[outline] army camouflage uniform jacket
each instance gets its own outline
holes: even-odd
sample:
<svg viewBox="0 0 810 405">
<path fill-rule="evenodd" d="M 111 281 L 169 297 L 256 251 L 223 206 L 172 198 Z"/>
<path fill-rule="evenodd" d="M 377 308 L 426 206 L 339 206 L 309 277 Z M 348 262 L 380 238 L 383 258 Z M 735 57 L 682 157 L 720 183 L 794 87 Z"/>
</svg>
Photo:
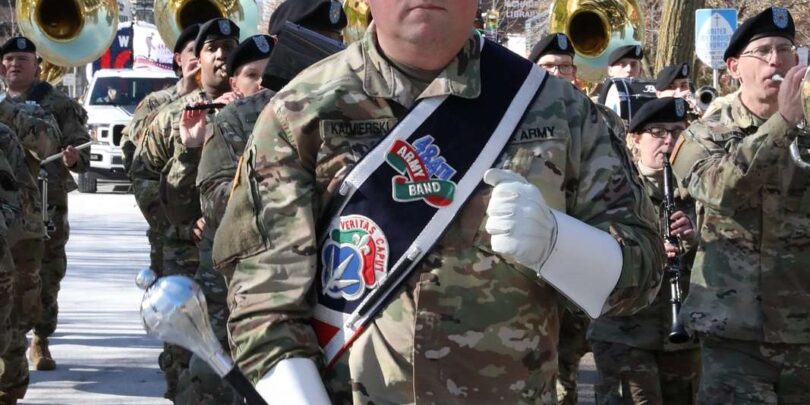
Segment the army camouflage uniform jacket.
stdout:
<svg viewBox="0 0 810 405">
<path fill-rule="evenodd" d="M 268 89 L 263 89 L 256 94 L 234 101 L 220 111 L 214 118 L 211 135 L 206 139 L 198 167 L 197 180 L 197 185 L 200 195 L 200 202 L 203 215 L 206 220 L 206 226 L 213 231 L 217 229 L 225 210 L 232 186 L 232 181 L 236 173 L 238 162 L 244 151 L 247 141 L 260 114 L 275 92 Z"/>
<path fill-rule="evenodd" d="M 214 261 L 229 281 L 229 327 L 233 353 L 240 368 L 254 383 L 283 358 L 308 357 L 322 363 L 321 351 L 310 323 L 315 293 L 312 289 L 318 261 L 317 232 L 328 220 L 323 211 L 351 167 L 405 115 L 418 99 L 449 95 L 471 99 L 480 95 L 480 37 L 473 33 L 454 61 L 419 94 L 411 79 L 392 66 L 377 50 L 376 33 L 368 32 L 363 40 L 305 70 L 275 96 L 260 116 L 242 160 L 226 212 L 215 239 Z M 530 269 L 509 263 L 491 251 L 484 225 L 490 187 L 480 187 L 402 288 L 324 377 L 336 403 L 389 403 L 471 401 L 484 403 L 555 402 L 548 393 L 557 369 L 558 294 Z M 570 84 L 549 76 L 543 89 L 518 126 L 498 166 L 515 170 L 541 189 L 548 204 L 616 236 L 625 260 L 622 275 L 606 306 L 608 314 L 631 313 L 650 303 L 661 281 L 663 250 L 655 231 L 650 204 L 632 175 L 628 162 L 591 103 Z"/>
<path fill-rule="evenodd" d="M 59 150 L 69 145 L 78 146 L 90 141 L 88 129 L 86 125 L 87 119 L 87 113 L 77 102 L 53 88 L 49 83 L 41 81 L 35 81 L 29 90 L 20 96 L 13 98 L 14 102 L 35 102 L 54 117 L 61 134 Z M 45 166 L 49 179 L 49 202 L 64 205 L 68 204 L 66 194 L 78 188 L 69 171 L 80 173 L 86 172 L 89 167 L 90 152 L 87 148 L 79 152 L 79 158 L 75 166 L 69 169 L 59 159 Z"/>
<path fill-rule="evenodd" d="M 187 185 L 194 186 L 196 177 L 196 163 L 199 159 L 199 148 L 186 148 L 182 143 L 179 130 L 180 117 L 186 105 L 205 100 L 210 101 L 203 91 L 195 91 L 164 106 L 146 129 L 141 144 L 136 151 L 135 161 L 139 161 L 137 167 L 133 165 L 132 176 L 147 179 L 160 179 L 160 199 L 167 217 L 172 226 L 169 232 L 184 240 L 192 240 L 191 232 L 195 221 L 200 217 L 199 198 L 195 189 L 192 196 L 184 192 Z"/>
<path fill-rule="evenodd" d="M 791 127 L 778 112 L 766 120 L 754 115 L 743 105 L 739 97 L 734 96 L 718 104 L 713 112 L 690 126 L 675 149 L 673 168 L 682 185 L 697 202 L 697 222 L 701 236 L 691 278 L 690 293 L 682 309 L 694 329 L 703 334 L 721 338 L 771 343 L 810 344 L 810 193 L 810 172 L 796 166 L 789 155 L 789 145 L 799 134 L 799 130 Z M 808 138 L 803 134 L 799 139 L 806 143 Z"/>
<path fill-rule="evenodd" d="M 53 116 L 34 103 L 13 103 L 8 100 L 0 101 L 0 123 L 7 125 L 15 136 L 15 140 L 23 149 L 23 166 L 26 173 L 17 173 L 16 178 L 20 188 L 22 216 L 16 226 L 10 233 L 9 240 L 11 245 L 20 240 L 34 238 L 41 238 L 46 234 L 42 218 L 42 207 L 39 186 L 36 180 L 39 175 L 41 160 L 59 151 L 59 146 L 61 142 L 61 133 Z M 16 159 L 16 154 L 8 157 Z M 10 151 L 17 148 L 10 146 Z"/>
<path fill-rule="evenodd" d="M 630 316 L 604 316 L 592 321 L 588 333 L 589 340 L 618 343 L 637 348 L 648 350 L 661 350 L 670 351 L 688 349 L 699 347 L 695 340 L 682 344 L 674 344 L 668 341 L 672 320 L 670 299 L 671 295 L 668 280 L 664 280 L 656 298 L 649 306 Z M 643 169 L 639 168 L 639 177 L 646 192 L 650 198 L 659 220 L 659 235 L 665 235 L 665 226 L 662 215 L 664 198 L 663 187 L 663 171 L 657 171 L 653 173 L 644 173 Z M 684 273 L 681 279 L 681 288 L 684 298 L 688 292 L 689 272 L 697 248 L 696 244 L 681 239 L 681 263 Z M 693 200 L 681 196 L 676 188 L 675 204 L 678 211 L 683 211 L 695 224 L 695 208 Z"/>
<path fill-rule="evenodd" d="M 120 142 L 122 150 L 131 152 L 124 152 L 124 158 L 125 167 L 128 173 L 132 165 L 132 160 L 137 149 L 141 142 L 144 133 L 149 124 L 159 112 L 161 107 L 179 98 L 180 81 L 174 86 L 166 89 L 153 92 L 146 96 L 136 107 L 132 119 L 125 127 L 122 131 L 122 137 Z"/>
<path fill-rule="evenodd" d="M 0 256 L 5 248 L 12 244 L 8 242 L 18 237 L 12 234 L 19 232 L 21 224 L 24 217 L 22 192 L 24 187 L 35 185 L 32 180 L 27 165 L 25 153 L 16 135 L 12 129 L 4 124 L 0 124 Z M 42 225 L 41 217 L 38 224 Z"/>
</svg>

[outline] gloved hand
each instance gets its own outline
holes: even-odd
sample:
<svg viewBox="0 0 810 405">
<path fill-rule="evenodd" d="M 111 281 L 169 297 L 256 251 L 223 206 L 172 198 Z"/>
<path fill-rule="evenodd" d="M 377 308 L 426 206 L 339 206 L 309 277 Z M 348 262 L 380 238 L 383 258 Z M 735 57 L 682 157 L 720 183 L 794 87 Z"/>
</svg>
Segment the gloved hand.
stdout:
<svg viewBox="0 0 810 405">
<path fill-rule="evenodd" d="M 485 227 L 491 238 L 492 250 L 538 272 L 550 254 L 556 240 L 557 224 L 539 189 L 525 180 L 522 176 L 510 170 L 490 169 L 484 174 L 484 183 L 494 186 L 487 210 L 488 218 Z"/>
</svg>

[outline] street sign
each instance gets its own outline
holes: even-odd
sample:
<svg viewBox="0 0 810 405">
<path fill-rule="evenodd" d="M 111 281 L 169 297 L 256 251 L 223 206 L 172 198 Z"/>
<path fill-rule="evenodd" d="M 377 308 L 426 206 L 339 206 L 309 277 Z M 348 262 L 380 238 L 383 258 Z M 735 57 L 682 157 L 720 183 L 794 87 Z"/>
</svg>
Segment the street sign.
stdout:
<svg viewBox="0 0 810 405">
<path fill-rule="evenodd" d="M 723 59 L 723 54 L 730 41 L 731 37 L 737 26 L 737 13 L 736 9 L 698 9 L 696 12 L 695 35 L 695 47 L 698 58 L 705 64 L 709 66 L 713 69 L 721 69 L 725 67 L 725 62 Z"/>
</svg>

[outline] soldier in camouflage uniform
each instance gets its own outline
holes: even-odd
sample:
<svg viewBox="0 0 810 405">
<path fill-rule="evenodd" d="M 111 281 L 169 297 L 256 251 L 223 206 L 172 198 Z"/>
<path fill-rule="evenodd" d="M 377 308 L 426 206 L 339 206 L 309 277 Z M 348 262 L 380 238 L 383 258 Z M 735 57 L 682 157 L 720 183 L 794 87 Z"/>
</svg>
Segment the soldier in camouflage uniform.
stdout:
<svg viewBox="0 0 810 405">
<path fill-rule="evenodd" d="M 274 377 L 279 365 L 322 363 L 321 351 L 310 323 L 316 262 L 316 231 L 324 225 L 320 214 L 351 167 L 404 116 L 417 100 L 441 96 L 476 98 L 480 95 L 480 37 L 472 29 L 475 1 L 441 3 L 446 11 L 420 10 L 426 22 L 417 31 L 414 18 L 399 0 L 372 0 L 371 5 L 376 24 L 360 42 L 304 71 L 270 101 L 257 122 L 234 181 L 234 190 L 215 239 L 214 261 L 228 278 L 232 351 L 241 370 L 260 387 Z M 490 187 L 480 187 L 435 247 L 392 300 L 324 376 L 335 403 L 500 402 L 555 403 L 557 398 L 547 395 L 557 370 L 558 294 L 531 271 L 490 249 L 490 238 L 482 231 Z M 607 135 L 607 128 L 586 97 L 567 83 L 549 76 L 542 91 L 521 121 L 497 166 L 511 169 L 539 188 L 549 205 L 579 217 L 622 240 L 623 274 L 605 306 L 606 314 L 630 313 L 648 304 L 657 291 L 663 252 L 653 227 L 652 209 L 632 175 L 620 142 Z M 396 30 L 414 42 L 410 58 L 402 51 L 404 41 L 391 38 Z M 352 135 L 352 128 L 369 128 L 363 135 Z M 397 63 L 392 53 L 404 59 Z"/>
<path fill-rule="evenodd" d="M 155 174 L 160 174 L 160 201 L 170 225 L 164 239 L 164 275 L 183 274 L 195 277 L 208 287 L 209 281 L 221 276 L 214 271 L 209 255 L 203 252 L 210 251 L 202 237 L 205 226 L 199 206 L 200 202 L 196 186 L 197 165 L 201 151 L 199 146 L 193 147 L 184 145 L 180 123 L 186 106 L 213 102 L 226 104 L 237 97 L 236 93 L 231 93 L 225 63 L 233 50 L 238 45 L 239 29 L 234 23 L 226 19 L 214 19 L 202 25 L 196 38 L 194 51 L 199 60 L 201 76 L 201 90 L 182 97 L 164 107 L 148 127 L 138 151 L 136 159 L 140 159 L 144 168 Z M 234 400 L 232 390 L 199 358 L 192 359 L 190 353 L 173 346 L 170 359 L 163 361 L 163 367 L 176 370 L 179 380 L 174 399 L 176 403 L 227 402 Z M 216 294 L 210 298 L 216 308 Z M 224 294 L 224 285 L 220 286 L 219 295 Z M 205 291 L 207 300 L 211 291 Z M 191 365 L 190 373 L 184 373 Z"/>
<path fill-rule="evenodd" d="M 64 158 L 44 166 L 48 176 L 48 213 L 55 227 L 53 234 L 46 241 L 41 265 L 42 291 L 42 320 L 35 325 L 31 354 L 32 362 L 37 370 L 52 370 L 57 366 L 49 351 L 48 338 L 55 330 L 57 325 L 58 305 L 57 299 L 60 283 L 66 272 L 67 262 L 65 247 L 69 237 L 67 193 L 78 188 L 69 172 L 82 173 L 89 168 L 90 149 L 78 150 L 75 147 L 90 141 L 86 125 L 87 117 L 86 112 L 78 103 L 59 92 L 46 82 L 39 81 L 29 71 L 33 68 L 36 73 L 36 66 L 30 58 L 34 56 L 35 48 L 31 42 L 21 37 L 9 39 L 3 53 L 3 65 L 9 81 L 9 94 L 14 102 L 34 102 L 53 115 L 61 132 L 61 140 L 60 147 L 64 149 Z"/>
<path fill-rule="evenodd" d="M 656 299 L 650 306 L 631 316 L 616 317 L 604 316 L 592 321 L 588 333 L 598 373 L 595 391 L 597 404 L 651 403 L 658 404 L 694 404 L 700 367 L 698 346 L 695 340 L 680 344 L 670 343 L 668 339 L 672 323 L 670 288 L 661 288 Z M 662 153 L 671 153 L 677 139 L 686 127 L 688 108 L 686 101 L 679 98 L 665 97 L 645 103 L 634 116 L 629 127 L 640 180 L 661 218 L 664 199 Z M 667 254 L 672 257 L 681 254 L 681 262 L 685 271 L 681 287 L 685 297 L 688 288 L 688 268 L 694 256 L 697 237 L 691 226 L 694 215 L 694 203 L 688 199 L 675 197 L 677 211 L 672 215 L 671 232 L 683 242 L 681 248 L 665 244 Z M 661 229 L 659 234 L 664 235 L 666 230 Z"/>
<path fill-rule="evenodd" d="M 154 119 L 162 107 L 194 91 L 197 87 L 195 76 L 199 69 L 194 51 L 194 46 L 199 27 L 198 23 L 186 28 L 179 37 L 174 48 L 173 65 L 180 78 L 174 87 L 154 92 L 146 96 L 136 108 L 131 121 L 123 130 L 121 142 L 125 167 L 130 175 L 134 195 L 137 203 L 149 226 L 147 233 L 150 246 L 150 268 L 158 274 L 162 274 L 163 262 L 163 237 L 169 225 L 159 201 L 159 174 L 144 170 L 137 151 L 147 127 Z"/>
<path fill-rule="evenodd" d="M 591 351 L 586 335 L 590 319 L 583 311 L 563 299 L 563 303 L 560 307 L 560 325 L 558 351 L 558 365 L 559 369 L 556 387 L 556 395 L 559 403 L 565 405 L 574 405 L 578 403 L 577 382 L 577 376 L 581 360 L 584 355 Z M 577 86 L 577 68 L 574 63 L 575 51 L 568 37 L 563 33 L 551 33 L 540 40 L 532 49 L 529 58 L 533 63 L 537 64 L 550 74 L 568 81 L 573 85 Z M 616 113 L 603 105 L 595 104 L 601 114 L 612 134 L 618 140 L 624 143 L 624 123 Z"/>
<path fill-rule="evenodd" d="M 680 312 L 700 336 L 703 368 L 698 398 L 701 404 L 750 403 L 810 404 L 810 252 L 807 248 L 810 237 L 810 173 L 791 159 L 789 146 L 795 139 L 806 149 L 809 139 L 807 130 L 796 128 L 803 119 L 800 82 L 807 68 L 798 65 L 793 45 L 795 30 L 792 18 L 785 8 L 771 7 L 745 21 L 733 35 L 724 55 L 729 72 L 742 83 L 740 91 L 714 106 L 709 113 L 689 127 L 676 147 L 673 157 L 673 169 L 682 186 L 697 203 L 700 246 L 694 263 L 689 296 Z M 781 83 L 773 78 L 774 73 L 785 78 Z"/>
<path fill-rule="evenodd" d="M 11 318 L 14 302 L 14 264 L 9 245 L 9 230 L 14 230 L 21 221 L 22 213 L 21 183 L 16 178 L 28 175 L 24 152 L 18 141 L 15 133 L 7 126 L 0 124 L 0 376 L 3 375 L 5 367 L 3 357 L 13 338 Z M 10 402 L 4 391 L 0 390 L 0 403 Z M 0 99 L 5 96 L 4 90 L 0 82 Z"/>
<path fill-rule="evenodd" d="M 9 145 L 7 149 L 16 169 L 16 181 L 19 187 L 21 203 L 21 218 L 9 232 L 7 241 L 14 263 L 15 272 L 14 307 L 11 317 L 12 325 L 9 346 L 3 355 L 5 369 L 0 382 L 0 390 L 6 398 L 6 402 L 12 403 L 25 395 L 28 383 L 28 363 L 25 356 L 28 343 L 25 335 L 39 319 L 42 312 L 40 271 L 44 246 L 45 229 L 42 217 L 41 199 L 36 179 L 40 171 L 40 160 L 58 151 L 61 135 L 53 117 L 34 103 L 15 103 L 8 98 L 0 101 L 0 122 L 11 128 L 23 150 L 22 154 L 12 152 L 17 148 Z M 7 58 L 2 54 L 4 71 L 8 65 L 14 67 L 12 77 L 25 70 L 14 64 L 6 64 Z M 34 59 L 34 54 L 19 53 L 9 58 Z M 23 41 L 16 44 L 27 46 L 27 42 Z"/>
</svg>

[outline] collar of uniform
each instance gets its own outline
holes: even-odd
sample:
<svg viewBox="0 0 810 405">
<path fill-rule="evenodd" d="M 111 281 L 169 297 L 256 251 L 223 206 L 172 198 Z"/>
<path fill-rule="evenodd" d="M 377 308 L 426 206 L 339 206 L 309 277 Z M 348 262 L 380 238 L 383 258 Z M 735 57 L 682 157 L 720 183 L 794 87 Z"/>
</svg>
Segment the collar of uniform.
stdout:
<svg viewBox="0 0 810 405">
<path fill-rule="evenodd" d="M 730 106 L 730 112 L 733 122 L 738 126 L 744 129 L 761 126 L 766 120 L 759 117 L 752 113 L 743 103 L 739 94 L 734 99 Z"/>
<path fill-rule="evenodd" d="M 480 80 L 480 58 L 483 40 L 477 32 L 472 31 L 464 47 L 457 56 L 422 93 L 417 95 L 409 84 L 410 79 L 388 62 L 378 49 L 376 31 L 372 24 L 362 41 L 362 51 L 364 59 L 363 86 L 364 90 L 369 96 L 393 99 L 404 106 L 410 107 L 417 99 L 450 95 L 471 99 L 479 96 L 481 91 Z"/>
</svg>

